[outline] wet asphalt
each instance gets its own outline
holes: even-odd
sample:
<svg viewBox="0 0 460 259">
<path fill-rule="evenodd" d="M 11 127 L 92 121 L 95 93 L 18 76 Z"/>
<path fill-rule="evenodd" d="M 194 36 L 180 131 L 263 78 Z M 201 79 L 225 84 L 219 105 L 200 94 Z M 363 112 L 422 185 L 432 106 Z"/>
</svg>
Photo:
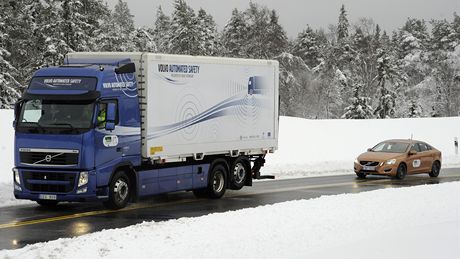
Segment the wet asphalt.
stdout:
<svg viewBox="0 0 460 259">
<path fill-rule="evenodd" d="M 427 174 L 408 176 L 402 181 L 385 177 L 371 176 L 364 180 L 358 179 L 353 175 L 275 180 L 256 181 L 252 187 L 245 187 L 239 191 L 228 191 L 222 199 L 217 200 L 199 199 L 195 198 L 191 192 L 181 192 L 147 198 L 137 203 L 130 204 L 127 208 L 117 211 L 105 210 L 101 203 L 72 203 L 60 204 L 56 209 L 48 209 L 35 205 L 19 206 L 0 208 L 0 250 L 21 248 L 29 244 L 54 240 L 60 238 L 80 236 L 89 233 L 108 229 L 125 227 L 146 221 L 162 221 L 184 217 L 195 217 L 208 214 L 264 205 L 299 199 L 309 199 L 327 195 L 332 195 L 346 193 L 356 193 L 387 188 L 395 188 L 429 184 L 436 184 L 455 181 L 460 181 L 460 169 L 443 169 L 438 178 L 430 178 Z"/>
</svg>

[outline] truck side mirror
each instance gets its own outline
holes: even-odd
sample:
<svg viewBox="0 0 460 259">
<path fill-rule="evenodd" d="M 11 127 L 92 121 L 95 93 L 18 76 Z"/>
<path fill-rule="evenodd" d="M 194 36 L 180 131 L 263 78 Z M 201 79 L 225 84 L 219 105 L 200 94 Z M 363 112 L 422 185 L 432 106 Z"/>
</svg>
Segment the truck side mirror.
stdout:
<svg viewBox="0 0 460 259">
<path fill-rule="evenodd" d="M 107 111 L 105 129 L 108 130 L 113 130 L 115 129 L 116 113 L 116 104 L 112 102 L 111 102 L 107 104 Z"/>
<path fill-rule="evenodd" d="M 20 100 L 16 102 L 14 108 L 14 115 L 13 128 L 15 128 L 17 124 L 17 122 L 19 118 L 20 113 L 22 105 L 22 100 Z"/>
<path fill-rule="evenodd" d="M 121 74 L 134 73 L 136 71 L 134 63 L 126 63 L 128 64 L 124 64 L 119 67 L 115 68 L 115 73 L 117 74 Z"/>
</svg>

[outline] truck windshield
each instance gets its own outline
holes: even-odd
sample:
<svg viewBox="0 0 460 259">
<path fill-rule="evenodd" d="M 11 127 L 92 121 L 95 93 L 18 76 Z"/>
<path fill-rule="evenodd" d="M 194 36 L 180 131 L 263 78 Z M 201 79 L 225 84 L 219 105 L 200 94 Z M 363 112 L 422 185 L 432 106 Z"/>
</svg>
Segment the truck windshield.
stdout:
<svg viewBox="0 0 460 259">
<path fill-rule="evenodd" d="M 48 131 L 65 130 L 69 130 L 72 132 L 86 130 L 91 128 L 94 108 L 94 102 L 77 103 L 58 101 L 40 100 L 36 100 L 28 100 L 23 103 L 18 123 L 18 127 L 21 128 L 45 132 Z"/>
</svg>

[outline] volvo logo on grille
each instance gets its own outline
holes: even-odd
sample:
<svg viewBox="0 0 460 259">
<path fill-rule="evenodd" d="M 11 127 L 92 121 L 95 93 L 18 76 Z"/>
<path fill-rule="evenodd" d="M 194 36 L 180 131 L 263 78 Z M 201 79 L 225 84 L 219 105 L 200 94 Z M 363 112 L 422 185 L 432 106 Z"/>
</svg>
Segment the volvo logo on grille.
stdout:
<svg viewBox="0 0 460 259">
<path fill-rule="evenodd" d="M 50 161 L 51 163 L 52 156 L 50 155 L 46 155 L 45 157 L 45 161 L 49 163 Z"/>
</svg>

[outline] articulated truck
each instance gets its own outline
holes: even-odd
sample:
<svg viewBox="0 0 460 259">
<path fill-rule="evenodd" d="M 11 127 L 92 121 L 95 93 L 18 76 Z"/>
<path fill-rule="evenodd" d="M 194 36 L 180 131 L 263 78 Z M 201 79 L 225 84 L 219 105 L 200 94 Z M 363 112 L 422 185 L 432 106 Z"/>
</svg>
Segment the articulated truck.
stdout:
<svg viewBox="0 0 460 259">
<path fill-rule="evenodd" d="M 278 95 L 278 61 L 171 55 L 151 53 L 108 53 L 69 53 L 62 66 L 42 68 L 35 72 L 27 88 L 15 107 L 15 165 L 13 169 L 14 191 L 15 198 L 33 200 L 43 206 L 52 207 L 63 201 L 72 202 L 101 201 L 107 208 L 120 209 L 142 197 L 177 191 L 192 191 L 198 197 L 221 198 L 227 189 L 238 190 L 245 186 L 251 186 L 253 180 L 271 176 L 261 176 L 260 170 L 265 162 L 265 154 L 274 152 L 278 145 L 279 100 Z"/>
</svg>

